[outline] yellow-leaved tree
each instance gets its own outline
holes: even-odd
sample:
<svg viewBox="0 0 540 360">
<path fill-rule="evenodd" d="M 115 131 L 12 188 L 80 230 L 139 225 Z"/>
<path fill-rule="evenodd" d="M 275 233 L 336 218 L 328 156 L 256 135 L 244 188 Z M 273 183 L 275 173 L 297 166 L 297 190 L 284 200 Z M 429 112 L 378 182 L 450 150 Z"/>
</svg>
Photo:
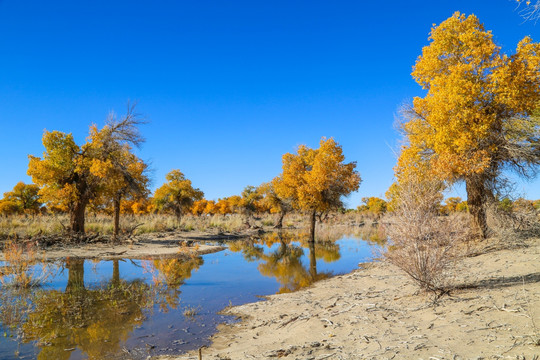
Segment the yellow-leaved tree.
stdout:
<svg viewBox="0 0 540 360">
<path fill-rule="evenodd" d="M 92 144 L 93 151 L 90 168 L 91 174 L 102 180 L 98 195 L 98 201 L 105 203 L 112 203 L 114 220 L 113 237 L 117 238 L 119 231 L 119 220 L 122 201 L 129 197 L 133 199 L 143 198 L 149 193 L 147 188 L 149 180 L 146 174 L 147 164 L 133 153 L 130 144 L 140 145 L 143 141 L 131 119 L 133 112 L 128 112 L 128 116 L 118 120 L 114 113 L 110 114 L 105 126 L 100 130 L 94 125 L 90 128 L 89 144 Z"/>
<path fill-rule="evenodd" d="M 40 211 L 42 204 L 40 200 L 39 191 L 39 187 L 34 184 L 26 184 L 23 182 L 18 182 L 14 187 L 12 191 L 4 193 L 4 197 L 3 201 L 7 203 L 12 203 L 15 207 L 17 209 L 16 212 L 21 212 L 27 214 L 36 214 Z"/>
<path fill-rule="evenodd" d="M 532 115 L 540 100 L 540 44 L 526 37 L 519 43 L 515 54 L 510 56 L 503 54 L 493 40 L 491 32 L 486 30 L 475 15 L 455 14 L 431 30 L 430 44 L 424 48 L 413 69 L 412 76 L 427 92 L 425 96 L 414 98 L 412 106 L 403 110 L 404 120 L 401 125 L 406 142 L 402 149 L 396 170 L 397 182 L 406 182 L 408 177 L 438 179 L 448 184 L 461 181 L 466 184 L 467 199 L 473 227 L 481 237 L 486 237 L 488 232 L 485 206 L 504 182 L 503 170 L 512 169 L 524 177 L 534 176 L 536 168 L 539 163 L 540 120 Z"/>
<path fill-rule="evenodd" d="M 241 199 L 238 208 L 239 213 L 245 217 L 245 224 L 249 227 L 251 227 L 249 220 L 258 210 L 258 205 L 262 197 L 260 191 L 254 186 L 249 185 L 244 188 L 241 194 Z"/>
<path fill-rule="evenodd" d="M 202 216 L 200 215 L 204 214 L 206 208 L 208 204 L 208 200 L 207 200 L 203 198 L 203 199 L 195 201 L 192 206 L 191 209 L 192 214 L 198 216 Z"/>
<path fill-rule="evenodd" d="M 30 155 L 28 173 L 32 178 L 33 182 L 40 186 L 40 194 L 48 207 L 53 206 L 60 208 L 70 213 L 70 230 L 75 233 L 84 233 L 85 210 L 97 187 L 98 179 L 90 173 L 90 162 L 87 156 L 88 148 L 83 149 L 76 144 L 72 135 L 57 131 L 45 131 L 42 139 L 45 150 L 42 158 Z"/>
<path fill-rule="evenodd" d="M 181 171 L 176 169 L 169 172 L 166 176 L 167 182 L 155 191 L 154 196 L 154 201 L 158 209 L 162 211 L 172 210 L 179 222 L 183 214 L 191 210 L 191 208 L 195 201 L 203 199 L 204 193 L 197 188 L 193 188 L 191 180 L 187 179 Z"/>
<path fill-rule="evenodd" d="M 328 139 L 322 138 L 318 149 L 312 149 L 304 145 L 300 145 L 296 154 L 287 153 L 283 155 L 283 171 L 280 176 L 281 180 L 275 184 L 275 190 L 278 197 L 290 202 L 294 208 L 308 212 L 310 216 L 310 241 L 315 241 L 315 227 L 317 214 L 342 207 L 342 197 L 348 195 L 359 188 L 361 180 L 359 173 L 355 170 L 356 162 L 344 163 L 345 158 L 341 146 L 332 138 Z"/>
<path fill-rule="evenodd" d="M 291 199 L 283 198 L 279 196 L 276 190 L 280 185 L 282 178 L 279 176 L 274 178 L 271 182 L 261 184 L 258 188 L 258 190 L 261 195 L 260 206 L 271 213 L 278 213 L 279 215 L 275 228 L 281 229 L 283 225 L 283 220 L 286 214 L 293 210 Z"/>
<path fill-rule="evenodd" d="M 363 197 L 362 199 L 363 205 L 358 206 L 358 211 L 365 213 L 369 213 L 373 214 L 377 216 L 381 216 L 383 214 L 387 211 L 387 202 L 384 200 L 377 197 Z"/>
<path fill-rule="evenodd" d="M 75 142 L 72 135 L 57 131 L 45 131 L 42 139 L 45 150 L 42 158 L 29 155 L 28 175 L 32 177 L 33 182 L 40 187 L 39 193 L 45 203 L 49 206 L 62 209 L 70 213 L 70 230 L 74 233 L 84 234 L 85 228 L 85 212 L 89 202 L 97 197 L 107 186 L 109 170 L 113 167 L 121 170 L 123 161 L 121 158 L 122 152 L 118 152 L 118 146 L 127 150 L 128 144 L 139 145 L 142 139 L 138 133 L 137 126 L 143 122 L 134 111 L 134 106 L 128 105 L 127 114 L 118 122 L 111 116 L 104 128 L 98 131 L 93 125 L 85 144 L 78 146 Z M 110 139 L 105 142 L 104 138 Z"/>
</svg>

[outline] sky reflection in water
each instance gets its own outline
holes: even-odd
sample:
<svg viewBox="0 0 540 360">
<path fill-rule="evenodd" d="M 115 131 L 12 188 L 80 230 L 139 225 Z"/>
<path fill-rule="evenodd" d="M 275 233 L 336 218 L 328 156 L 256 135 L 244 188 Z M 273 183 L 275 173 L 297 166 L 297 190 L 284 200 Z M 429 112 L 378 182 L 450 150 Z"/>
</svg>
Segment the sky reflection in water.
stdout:
<svg viewBox="0 0 540 360">
<path fill-rule="evenodd" d="M 318 242 L 313 246 L 296 234 L 286 233 L 265 234 L 261 239 L 228 243 L 228 250 L 188 259 L 132 260 L 126 259 L 110 261 L 70 260 L 47 285 L 30 293 L 23 293 L 3 288 L 0 303 L 1 326 L 0 359 L 30 358 L 49 359 L 102 359 L 145 358 L 149 355 L 178 353 L 207 344 L 218 323 L 235 321 L 232 317 L 218 315 L 219 311 L 225 307 L 259 300 L 261 295 L 294 291 L 319 280 L 355 269 L 359 262 L 367 261 L 372 255 L 370 244 L 358 239 L 345 238 L 335 241 Z M 186 310 L 194 312 L 195 316 L 186 316 Z"/>
</svg>

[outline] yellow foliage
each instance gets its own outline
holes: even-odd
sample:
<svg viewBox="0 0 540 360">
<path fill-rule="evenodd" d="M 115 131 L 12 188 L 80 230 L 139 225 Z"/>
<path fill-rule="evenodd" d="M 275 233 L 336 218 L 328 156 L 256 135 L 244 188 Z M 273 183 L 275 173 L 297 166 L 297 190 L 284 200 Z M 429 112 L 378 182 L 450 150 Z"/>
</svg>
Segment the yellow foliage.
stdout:
<svg viewBox="0 0 540 360">
<path fill-rule="evenodd" d="M 282 180 L 281 176 L 277 176 L 270 183 L 264 183 L 259 186 L 257 190 L 260 195 L 260 199 L 257 203 L 257 205 L 259 212 L 268 212 L 272 214 L 279 213 L 286 213 L 292 210 L 292 207 L 289 200 L 279 196 L 276 189 L 279 187 Z"/>
<path fill-rule="evenodd" d="M 216 214 L 217 209 L 216 208 L 216 202 L 212 200 L 208 201 L 207 202 L 203 213 L 206 214 Z"/>
<path fill-rule="evenodd" d="M 51 205 L 67 209 L 80 196 L 74 183 L 74 178 L 83 176 L 81 169 L 86 161 L 82 158 L 80 147 L 76 145 L 71 134 L 67 134 L 56 131 L 49 132 L 45 131 L 42 139 L 45 150 L 42 158 L 35 157 L 31 155 L 29 157 L 28 175 L 32 177 L 33 182 L 40 187 L 39 194 L 45 202 Z"/>
<path fill-rule="evenodd" d="M 363 200 L 361 201 L 365 204 L 358 207 L 359 210 L 362 211 L 368 212 L 376 215 L 380 215 L 386 212 L 387 210 L 387 202 L 384 200 L 377 197 L 365 197 L 361 199 Z"/>
<path fill-rule="evenodd" d="M 0 214 L 6 212 L 5 210 L 15 210 L 15 212 L 22 212 L 30 214 L 35 214 L 39 212 L 42 204 L 40 200 L 39 191 L 39 187 L 34 184 L 26 184 L 23 182 L 19 182 L 14 187 L 12 191 L 4 193 L 4 200 L 6 203 L 4 207 L 4 211 L 0 210 Z M 14 205 L 14 209 L 11 205 Z"/>
<path fill-rule="evenodd" d="M 95 125 L 90 126 L 90 133 L 87 144 L 83 147 L 89 152 L 91 152 L 95 155 L 89 160 L 89 170 L 91 174 L 99 179 L 103 182 L 100 189 L 100 194 L 105 202 L 111 199 L 121 199 L 129 195 L 142 196 L 146 195 L 146 188 L 149 181 L 145 173 L 147 166 L 142 160 L 132 153 L 131 147 L 127 144 L 115 141 L 111 134 L 110 126 L 106 125 L 99 131 Z"/>
<path fill-rule="evenodd" d="M 0 200 L 0 215 L 7 216 L 19 213 L 20 212 L 20 208 L 16 202 L 9 200 Z"/>
<path fill-rule="evenodd" d="M 393 182 L 395 183 L 392 183 L 388 190 L 386 191 L 385 196 L 388 201 L 387 202 L 387 211 L 392 212 L 396 210 L 398 205 L 399 199 L 399 190 L 400 192 L 399 186 L 397 182 Z"/>
<path fill-rule="evenodd" d="M 194 202 L 191 208 L 191 211 L 193 215 L 197 215 L 199 216 L 203 214 L 204 213 L 207 206 L 208 202 L 206 199 L 202 199 Z"/>
<path fill-rule="evenodd" d="M 430 45 L 423 48 L 422 54 L 417 61 L 412 74 L 416 81 L 428 91 L 426 97 L 414 97 L 412 110 L 407 115 L 409 120 L 402 126 L 409 142 L 402 150 L 396 170 L 398 181 L 410 171 L 453 181 L 490 171 L 494 163 L 505 162 L 503 144 L 501 138 L 505 125 L 510 119 L 529 117 L 540 100 L 540 45 L 527 37 L 520 42 L 513 56 L 502 55 L 498 46 L 494 43 L 491 31 L 486 31 L 475 15 L 456 14 L 431 30 Z"/>
<path fill-rule="evenodd" d="M 278 196 L 283 199 L 291 199 L 291 202 L 296 209 L 316 211 L 321 212 L 342 206 L 341 198 L 358 189 L 361 179 L 356 169 L 356 162 L 344 163 L 345 158 L 340 145 L 333 139 L 321 138 L 319 149 L 311 149 L 304 145 L 300 146 L 296 154 L 286 153 L 283 157 L 283 171 L 280 181 L 275 182 L 275 190 Z"/>
<path fill-rule="evenodd" d="M 166 175 L 167 182 L 155 191 L 154 198 L 154 203 L 158 209 L 163 211 L 172 210 L 178 218 L 184 213 L 190 211 L 191 208 L 194 202 L 203 198 L 204 193 L 197 188 L 193 188 L 191 180 L 185 178 L 184 174 L 178 170 L 173 170 Z"/>
<path fill-rule="evenodd" d="M 440 181 L 440 187 L 458 181 L 464 181 L 467 189 L 467 200 L 472 218 L 472 224 L 481 237 L 486 237 L 488 230 L 484 206 L 486 199 L 492 198 L 503 169 L 509 168 L 526 177 L 535 176 L 535 168 L 540 162 L 537 149 L 537 143 L 540 136 L 540 120 L 532 114 L 540 102 L 540 44 L 526 37 L 519 43 L 515 54 L 510 56 L 501 53 L 501 49 L 494 43 L 492 33 L 486 30 L 476 17 L 456 13 L 451 17 L 432 29 L 429 46 L 424 47 L 413 69 L 412 76 L 427 92 L 426 96 L 414 98 L 412 107 L 404 111 L 405 122 L 401 125 L 406 138 L 395 171 L 398 184 L 403 185 L 412 179 L 416 182 Z"/>
</svg>

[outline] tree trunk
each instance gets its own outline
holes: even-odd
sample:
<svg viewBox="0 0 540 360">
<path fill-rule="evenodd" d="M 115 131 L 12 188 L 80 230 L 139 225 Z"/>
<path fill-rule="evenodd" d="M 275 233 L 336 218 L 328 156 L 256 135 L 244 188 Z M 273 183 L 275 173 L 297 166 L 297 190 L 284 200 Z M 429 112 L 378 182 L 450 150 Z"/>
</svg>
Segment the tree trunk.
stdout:
<svg viewBox="0 0 540 360">
<path fill-rule="evenodd" d="M 471 224 L 473 231 L 477 233 L 482 239 L 486 239 L 488 234 L 488 227 L 485 209 L 485 205 L 487 190 L 482 179 L 477 177 L 466 178 L 467 203 L 471 217 Z"/>
<path fill-rule="evenodd" d="M 85 211 L 88 201 L 83 199 L 76 202 L 71 210 L 70 215 L 70 228 L 73 233 L 81 234 L 85 234 Z"/>
<path fill-rule="evenodd" d="M 68 280 L 66 286 L 66 293 L 80 292 L 85 289 L 84 282 L 84 259 L 68 259 L 66 262 L 66 267 L 68 270 Z"/>
<path fill-rule="evenodd" d="M 181 219 L 182 215 L 181 208 L 177 207 L 176 206 L 174 210 L 177 222 L 177 226 L 181 225 L 180 224 Z"/>
<path fill-rule="evenodd" d="M 315 244 L 314 242 L 310 242 L 309 244 L 310 258 L 310 271 L 309 271 L 313 281 L 315 281 L 315 280 L 317 276 L 316 257 L 315 248 Z"/>
<path fill-rule="evenodd" d="M 283 220 L 286 213 L 285 211 L 281 211 L 279 215 L 279 216 L 276 226 L 275 224 L 275 228 L 280 229 L 283 227 Z"/>
<path fill-rule="evenodd" d="M 287 245 L 284 241 L 282 237 L 281 233 L 279 234 L 280 240 L 280 245 L 277 258 L 279 259 L 283 259 L 287 254 L 287 249 L 288 251 Z"/>
<path fill-rule="evenodd" d="M 316 212 L 314 209 L 311 215 L 310 236 L 309 241 L 314 243 L 315 241 L 315 234 L 316 216 Z"/>
<path fill-rule="evenodd" d="M 120 283 L 120 277 L 119 264 L 119 260 L 117 259 L 115 260 L 113 260 L 113 265 L 112 284 L 113 286 L 118 287 Z"/>
<path fill-rule="evenodd" d="M 245 212 L 244 215 L 244 224 L 248 230 L 252 228 L 252 225 L 250 223 L 251 214 L 249 212 Z"/>
<path fill-rule="evenodd" d="M 120 207 L 121 197 L 122 196 L 118 195 L 113 199 L 114 217 L 114 223 L 113 238 L 116 242 L 119 233 L 119 229 L 120 211 Z"/>
</svg>

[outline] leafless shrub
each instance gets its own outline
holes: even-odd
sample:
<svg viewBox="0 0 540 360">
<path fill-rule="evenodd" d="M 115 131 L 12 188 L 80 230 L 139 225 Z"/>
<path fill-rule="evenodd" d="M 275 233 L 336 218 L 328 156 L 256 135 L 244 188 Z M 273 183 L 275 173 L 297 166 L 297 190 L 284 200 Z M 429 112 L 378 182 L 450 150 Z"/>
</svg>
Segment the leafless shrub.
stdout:
<svg viewBox="0 0 540 360">
<path fill-rule="evenodd" d="M 493 233 L 494 237 L 499 240 L 501 246 L 505 247 L 522 246 L 523 240 L 540 236 L 540 218 L 537 210 L 532 206 L 515 206 L 511 209 L 501 209 L 498 203 L 492 203 L 487 207 L 488 219 L 488 224 Z"/>
<path fill-rule="evenodd" d="M 519 15 L 523 17 L 527 21 L 533 21 L 536 23 L 540 17 L 540 0 L 523 1 L 525 0 L 516 0 L 518 4 L 519 11 Z"/>
<path fill-rule="evenodd" d="M 383 220 L 388 241 L 383 255 L 385 259 L 399 268 L 411 277 L 423 290 L 437 292 L 441 292 L 447 288 L 453 266 L 459 255 L 458 246 L 459 242 L 467 237 L 469 232 L 468 219 L 461 214 L 449 216 L 438 216 L 438 205 L 441 198 L 441 183 L 412 181 L 400 186 L 399 193 L 399 203 L 395 211 L 387 215 Z"/>
</svg>

